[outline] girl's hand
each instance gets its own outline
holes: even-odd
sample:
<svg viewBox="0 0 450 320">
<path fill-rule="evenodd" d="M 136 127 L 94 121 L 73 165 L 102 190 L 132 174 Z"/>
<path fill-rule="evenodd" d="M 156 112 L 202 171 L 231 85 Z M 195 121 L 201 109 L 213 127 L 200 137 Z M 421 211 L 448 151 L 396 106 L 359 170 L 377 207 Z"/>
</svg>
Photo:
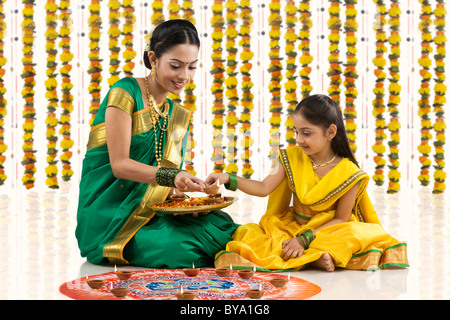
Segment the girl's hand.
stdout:
<svg viewBox="0 0 450 320">
<path fill-rule="evenodd" d="M 175 186 L 179 191 L 184 192 L 203 192 L 203 188 L 206 186 L 204 182 L 200 179 L 194 176 L 188 172 L 186 171 L 180 171 L 176 176 L 174 182 Z"/>
<path fill-rule="evenodd" d="M 285 261 L 286 260 L 293 258 L 297 258 L 301 256 L 305 250 L 300 241 L 301 240 L 296 237 L 287 240 L 282 243 L 282 246 L 283 252 L 282 257 Z"/>
<path fill-rule="evenodd" d="M 212 173 L 206 178 L 205 183 L 207 187 L 212 186 L 229 183 L 229 175 L 225 173 Z"/>
</svg>

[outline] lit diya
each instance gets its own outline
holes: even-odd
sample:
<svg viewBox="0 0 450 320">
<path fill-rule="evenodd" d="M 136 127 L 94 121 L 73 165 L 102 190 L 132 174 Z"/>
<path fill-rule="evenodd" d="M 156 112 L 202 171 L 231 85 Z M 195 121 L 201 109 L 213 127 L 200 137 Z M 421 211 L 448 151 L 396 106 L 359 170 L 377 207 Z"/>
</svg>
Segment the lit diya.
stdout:
<svg viewBox="0 0 450 320">
<path fill-rule="evenodd" d="M 290 278 L 290 273 L 287 278 L 283 277 L 275 277 L 270 280 L 270 281 L 273 286 L 278 288 L 283 287 L 289 282 Z"/>
<path fill-rule="evenodd" d="M 256 266 L 255 265 L 253 270 L 238 270 L 237 272 L 239 276 L 243 279 L 251 279 L 253 276 L 256 270 Z"/>
<path fill-rule="evenodd" d="M 227 268 L 219 268 L 215 269 L 216 274 L 221 277 L 225 277 L 230 276 L 230 275 L 232 271 L 232 267 L 230 263 L 230 267 L 229 269 Z"/>
<path fill-rule="evenodd" d="M 175 294 L 178 300 L 192 300 L 196 297 L 196 293 L 192 291 L 183 291 L 183 288 L 181 287 L 180 291 Z"/>
<path fill-rule="evenodd" d="M 219 190 L 219 186 L 217 185 L 213 185 L 203 188 L 204 192 L 209 195 L 213 195 L 217 193 Z"/>
<path fill-rule="evenodd" d="M 198 275 L 200 271 L 200 269 L 199 268 L 195 268 L 195 266 L 193 262 L 192 268 L 184 268 L 183 271 L 184 272 L 186 276 L 190 277 L 194 277 Z"/>
<path fill-rule="evenodd" d="M 264 292 L 264 289 L 263 291 L 260 283 L 259 289 L 250 289 L 246 291 L 247 295 L 252 299 L 259 299 L 263 296 Z"/>
<path fill-rule="evenodd" d="M 117 276 L 120 280 L 128 280 L 132 275 L 132 271 L 118 271 L 115 265 L 115 272 Z"/>
<path fill-rule="evenodd" d="M 104 282 L 104 280 L 102 279 L 89 279 L 86 275 L 86 281 L 89 287 L 93 289 L 99 289 L 103 286 Z"/>
</svg>

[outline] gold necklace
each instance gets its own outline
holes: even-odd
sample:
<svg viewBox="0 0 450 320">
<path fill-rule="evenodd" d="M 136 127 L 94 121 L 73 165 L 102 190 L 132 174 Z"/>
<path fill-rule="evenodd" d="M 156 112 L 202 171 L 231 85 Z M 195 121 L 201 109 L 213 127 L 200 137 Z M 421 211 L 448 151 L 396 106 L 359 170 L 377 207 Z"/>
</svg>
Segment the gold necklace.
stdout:
<svg viewBox="0 0 450 320">
<path fill-rule="evenodd" d="M 158 167 L 159 167 L 163 156 L 162 146 L 165 142 L 165 136 L 164 132 L 168 131 L 168 118 L 169 108 L 165 100 L 160 111 L 153 96 L 150 94 L 148 84 L 148 77 L 145 77 L 148 102 L 150 109 L 150 119 L 154 126 L 154 132 L 155 154 L 156 158 Z M 156 127 L 159 127 L 160 131 L 159 142 L 157 136 Z M 163 125 L 161 125 L 160 121 L 160 117 L 163 118 Z M 164 111 L 161 109 L 164 108 Z"/>
<path fill-rule="evenodd" d="M 327 165 L 331 163 L 336 159 L 336 155 L 334 155 L 332 159 L 324 163 L 320 164 L 316 164 L 311 157 L 312 156 L 309 156 L 311 163 L 313 167 L 313 170 L 315 170 L 319 167 L 322 167 Z"/>
</svg>

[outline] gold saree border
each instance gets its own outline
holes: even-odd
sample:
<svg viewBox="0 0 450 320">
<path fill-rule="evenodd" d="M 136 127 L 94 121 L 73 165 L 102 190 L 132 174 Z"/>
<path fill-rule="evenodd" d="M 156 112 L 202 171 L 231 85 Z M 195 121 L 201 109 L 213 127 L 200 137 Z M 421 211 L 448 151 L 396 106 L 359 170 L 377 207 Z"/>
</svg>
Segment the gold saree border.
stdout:
<svg viewBox="0 0 450 320">
<path fill-rule="evenodd" d="M 165 200 L 171 188 L 149 183 L 145 194 L 141 202 L 128 218 L 113 241 L 105 245 L 103 249 L 103 257 L 108 259 L 110 264 L 130 264 L 123 256 L 123 251 L 126 245 L 133 237 L 156 213 L 151 209 L 152 204 Z M 181 159 L 180 155 L 181 147 L 181 143 L 184 136 L 179 130 L 186 132 L 190 119 L 190 111 L 174 102 L 174 108 L 169 124 L 169 128 L 167 134 L 167 140 L 162 161 L 161 162 L 161 167 L 178 168 L 181 164 Z M 138 114 L 145 114 L 145 111 Z"/>
<path fill-rule="evenodd" d="M 350 260 L 345 267 L 346 269 L 355 270 L 362 270 L 383 269 L 387 268 L 396 267 L 404 268 L 409 267 L 407 256 L 407 245 L 404 241 L 399 243 L 385 249 L 384 252 L 380 249 L 375 248 L 358 254 L 354 254 Z"/>
<path fill-rule="evenodd" d="M 107 106 L 106 105 L 107 108 L 111 106 L 116 107 L 122 110 L 129 115 L 131 115 L 133 111 L 134 107 L 134 100 L 132 96 L 129 92 L 122 88 L 118 87 L 112 89 L 111 90 L 108 95 Z"/>
</svg>

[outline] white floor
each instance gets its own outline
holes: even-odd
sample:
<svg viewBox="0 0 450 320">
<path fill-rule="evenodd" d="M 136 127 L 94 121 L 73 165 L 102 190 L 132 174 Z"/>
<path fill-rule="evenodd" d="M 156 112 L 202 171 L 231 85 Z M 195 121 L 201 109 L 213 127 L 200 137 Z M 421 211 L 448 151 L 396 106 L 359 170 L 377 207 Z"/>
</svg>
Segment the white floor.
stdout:
<svg viewBox="0 0 450 320">
<path fill-rule="evenodd" d="M 370 194 L 384 227 L 395 237 L 408 242 L 409 269 L 399 270 L 359 271 L 337 270 L 332 273 L 311 269 L 290 274 L 319 285 L 322 289 L 321 293 L 311 298 L 315 300 L 326 299 L 450 299 L 450 254 L 449 250 L 450 236 L 450 199 L 445 195 L 432 195 L 428 188 L 420 188 L 416 190 L 407 190 L 394 195 L 388 195 L 378 189 L 370 190 Z M 76 221 L 77 190 L 78 186 L 66 183 L 58 191 L 44 190 L 25 191 L 20 188 L 0 191 L 0 251 L 1 264 L 0 269 L 0 299 L 37 300 L 68 299 L 60 293 L 59 286 L 64 282 L 86 276 L 112 271 L 112 266 L 95 266 L 80 257 L 74 236 Z M 238 223 L 258 222 L 265 209 L 267 198 L 251 198 L 237 192 L 239 200 L 227 210 Z"/>
</svg>

